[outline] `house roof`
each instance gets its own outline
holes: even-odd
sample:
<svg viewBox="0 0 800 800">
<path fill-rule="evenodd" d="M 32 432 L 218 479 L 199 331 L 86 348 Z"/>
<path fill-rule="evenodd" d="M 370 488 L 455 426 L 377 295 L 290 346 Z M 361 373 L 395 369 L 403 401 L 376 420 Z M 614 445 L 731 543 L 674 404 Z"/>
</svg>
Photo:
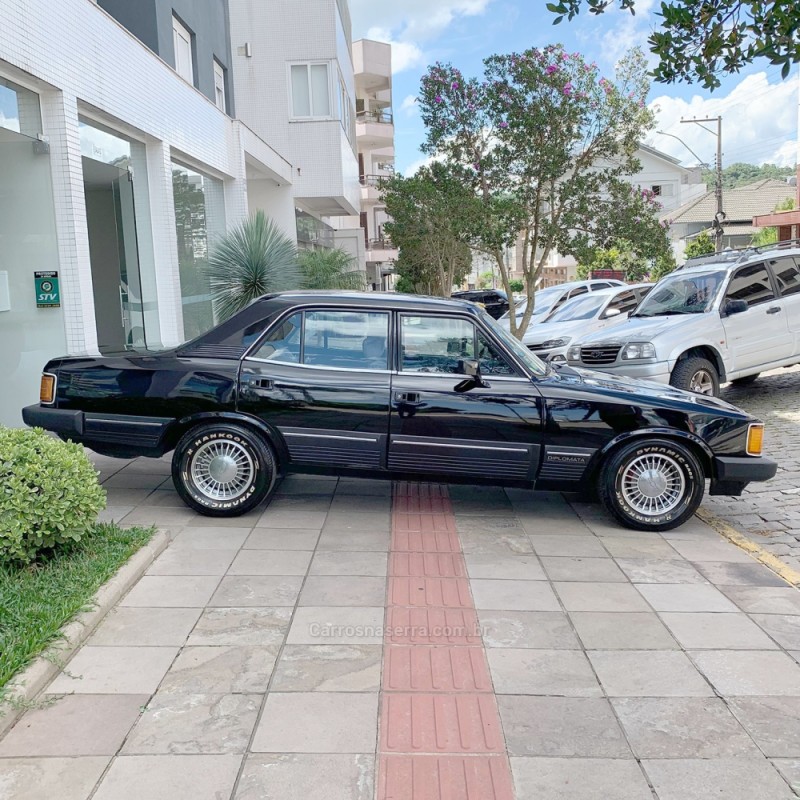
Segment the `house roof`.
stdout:
<svg viewBox="0 0 800 800">
<path fill-rule="evenodd" d="M 669 155 L 664 152 L 644 143 L 640 142 L 639 147 L 640 150 L 660 159 L 670 163 L 670 164 L 678 166 L 683 170 L 688 172 L 689 168 L 682 165 L 681 160 Z"/>
<path fill-rule="evenodd" d="M 782 181 L 773 179 L 764 179 L 745 186 L 723 191 L 723 209 L 726 214 L 726 223 L 739 222 L 751 224 L 754 216 L 771 213 L 777 205 L 787 199 L 795 196 L 796 188 Z M 711 223 L 716 214 L 716 198 L 713 190 L 670 212 L 661 213 L 661 218 L 670 220 L 672 224 L 695 223 Z"/>
</svg>

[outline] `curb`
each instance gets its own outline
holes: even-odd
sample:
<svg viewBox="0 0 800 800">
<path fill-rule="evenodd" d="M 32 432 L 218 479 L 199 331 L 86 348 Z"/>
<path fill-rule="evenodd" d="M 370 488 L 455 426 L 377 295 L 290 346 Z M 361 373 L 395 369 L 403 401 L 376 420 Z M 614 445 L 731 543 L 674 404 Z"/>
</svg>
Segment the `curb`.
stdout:
<svg viewBox="0 0 800 800">
<path fill-rule="evenodd" d="M 157 530 L 150 542 L 139 550 L 101 587 L 90 601 L 93 606 L 90 610 L 80 613 L 61 629 L 62 639 L 51 645 L 28 666 L 14 681 L 2 709 L 4 713 L 0 718 L 0 739 L 9 731 L 26 710 L 24 706 L 36 697 L 56 676 L 64 665 L 92 633 L 105 616 L 142 576 L 147 569 L 171 542 L 172 534 L 165 530 Z M 57 657 L 60 664 L 54 663 L 53 657 Z"/>
<path fill-rule="evenodd" d="M 786 582 L 796 588 L 800 588 L 800 572 L 786 565 L 778 558 L 721 519 L 705 509 L 697 509 L 696 516 L 715 530 L 722 536 L 748 553 L 775 573 Z"/>
</svg>

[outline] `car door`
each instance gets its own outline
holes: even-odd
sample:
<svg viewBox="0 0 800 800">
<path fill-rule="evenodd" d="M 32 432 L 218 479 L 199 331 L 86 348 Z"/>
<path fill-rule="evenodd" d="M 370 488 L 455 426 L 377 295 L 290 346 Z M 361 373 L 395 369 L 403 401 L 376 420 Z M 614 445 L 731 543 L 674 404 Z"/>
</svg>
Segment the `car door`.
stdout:
<svg viewBox="0 0 800 800">
<path fill-rule="evenodd" d="M 723 316 L 722 321 L 729 350 L 733 357 L 730 372 L 751 371 L 769 363 L 787 358 L 791 355 L 792 345 L 782 298 L 777 298 L 765 263 L 755 263 L 738 268 L 731 276 L 722 302 L 721 311 L 725 314 L 725 304 L 730 300 L 744 300 L 748 307 L 746 311 Z"/>
<path fill-rule="evenodd" d="M 640 298 L 633 289 L 628 289 L 620 292 L 614 295 L 598 318 L 598 324 L 592 329 L 601 329 L 625 320 L 638 304 Z"/>
<path fill-rule="evenodd" d="M 429 474 L 447 476 L 469 476 L 491 480 L 533 480 L 539 458 L 541 434 L 541 398 L 531 379 L 518 370 L 490 334 L 471 319 L 450 315 L 398 313 L 395 333 L 398 341 L 396 370 L 393 374 L 388 459 L 388 468 L 408 474 Z M 479 359 L 485 385 L 464 389 L 463 361 Z"/>
<path fill-rule="evenodd" d="M 774 274 L 779 292 L 782 309 L 785 314 L 791 340 L 791 349 L 790 356 L 800 356 L 800 266 L 798 259 L 788 256 L 770 260 L 769 265 Z"/>
<path fill-rule="evenodd" d="M 322 468 L 384 469 L 389 409 L 390 376 L 388 352 L 390 315 L 389 311 L 368 311 L 337 308 L 317 308 L 288 313 L 274 324 L 250 354 L 243 359 L 240 370 L 238 410 L 260 417 L 281 435 L 293 464 Z"/>
</svg>

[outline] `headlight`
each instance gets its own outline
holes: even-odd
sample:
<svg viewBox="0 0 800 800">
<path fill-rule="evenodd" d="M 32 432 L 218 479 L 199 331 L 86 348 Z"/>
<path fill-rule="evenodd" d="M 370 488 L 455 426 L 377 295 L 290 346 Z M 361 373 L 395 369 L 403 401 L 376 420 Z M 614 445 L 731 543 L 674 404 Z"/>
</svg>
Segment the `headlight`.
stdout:
<svg viewBox="0 0 800 800">
<path fill-rule="evenodd" d="M 576 345 L 569 348 L 567 355 L 568 361 L 580 361 L 581 356 L 580 351 L 580 345 Z"/>
<path fill-rule="evenodd" d="M 545 341 L 541 346 L 541 348 L 546 349 L 556 348 L 559 347 L 563 347 L 569 344 L 571 338 L 567 337 L 565 338 L 559 338 Z"/>
<path fill-rule="evenodd" d="M 622 360 L 636 360 L 655 359 L 656 355 L 654 344 L 647 342 L 633 342 L 624 346 L 621 353 Z"/>
</svg>

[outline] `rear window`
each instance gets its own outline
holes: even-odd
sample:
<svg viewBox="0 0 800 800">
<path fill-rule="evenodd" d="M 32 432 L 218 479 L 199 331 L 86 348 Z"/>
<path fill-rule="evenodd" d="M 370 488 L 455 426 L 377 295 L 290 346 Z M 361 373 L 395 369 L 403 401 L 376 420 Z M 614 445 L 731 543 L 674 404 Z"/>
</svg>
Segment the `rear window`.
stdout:
<svg viewBox="0 0 800 800">
<path fill-rule="evenodd" d="M 777 281 L 780 292 L 782 296 L 786 296 L 800 292 L 800 269 L 794 258 L 788 257 L 778 259 L 774 259 L 769 262 Z"/>
</svg>

